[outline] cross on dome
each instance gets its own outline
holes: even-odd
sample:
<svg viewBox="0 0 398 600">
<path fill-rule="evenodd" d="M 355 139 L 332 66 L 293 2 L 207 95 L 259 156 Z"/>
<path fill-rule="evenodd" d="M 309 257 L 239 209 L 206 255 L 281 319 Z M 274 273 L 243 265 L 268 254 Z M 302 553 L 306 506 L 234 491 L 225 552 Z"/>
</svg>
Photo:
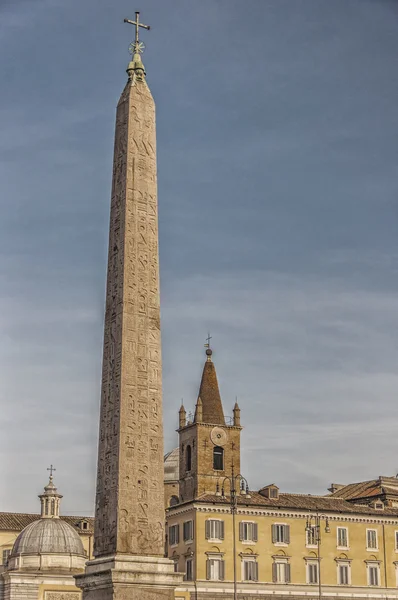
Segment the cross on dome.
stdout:
<svg viewBox="0 0 398 600">
<path fill-rule="evenodd" d="M 47 471 L 50 471 L 50 478 L 54 477 L 53 476 L 53 472 L 56 471 L 56 468 L 51 464 L 49 468 L 47 468 Z"/>
</svg>

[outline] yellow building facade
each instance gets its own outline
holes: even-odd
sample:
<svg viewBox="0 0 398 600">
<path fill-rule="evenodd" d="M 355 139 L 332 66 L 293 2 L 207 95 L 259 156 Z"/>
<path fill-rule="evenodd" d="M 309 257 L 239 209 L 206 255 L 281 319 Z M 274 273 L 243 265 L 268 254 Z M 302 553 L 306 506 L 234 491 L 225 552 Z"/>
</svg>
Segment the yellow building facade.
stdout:
<svg viewBox="0 0 398 600">
<path fill-rule="evenodd" d="M 176 503 L 176 476 L 168 475 L 173 484 L 174 500 L 167 508 L 167 555 L 174 561 L 176 570 L 184 573 L 185 583 L 177 589 L 176 598 L 185 600 L 232 599 L 235 587 L 239 600 L 258 600 L 269 597 L 398 598 L 398 479 L 389 477 L 345 486 L 332 484 L 329 494 L 321 496 L 281 493 L 276 485 L 269 485 L 257 491 L 249 491 L 240 475 L 240 408 L 235 404 L 231 421 L 225 419 L 211 353 L 208 349 L 194 417 L 190 421 L 183 406 L 179 412 L 179 499 Z"/>
</svg>

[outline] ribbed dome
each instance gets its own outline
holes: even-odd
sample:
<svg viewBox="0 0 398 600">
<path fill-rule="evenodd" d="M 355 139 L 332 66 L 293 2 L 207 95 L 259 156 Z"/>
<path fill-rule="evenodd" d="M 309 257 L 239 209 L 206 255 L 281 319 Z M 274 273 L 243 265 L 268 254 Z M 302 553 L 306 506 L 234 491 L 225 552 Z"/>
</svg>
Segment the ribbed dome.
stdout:
<svg viewBox="0 0 398 600">
<path fill-rule="evenodd" d="M 12 551 L 12 556 L 22 554 L 46 554 L 50 553 L 65 554 L 85 555 L 83 545 L 78 532 L 73 529 L 73 527 L 61 519 L 57 518 L 45 518 L 35 521 L 30 524 L 20 533 L 15 542 Z"/>
<path fill-rule="evenodd" d="M 164 482 L 171 481 L 177 481 L 179 478 L 179 448 L 175 448 L 164 456 Z"/>
</svg>

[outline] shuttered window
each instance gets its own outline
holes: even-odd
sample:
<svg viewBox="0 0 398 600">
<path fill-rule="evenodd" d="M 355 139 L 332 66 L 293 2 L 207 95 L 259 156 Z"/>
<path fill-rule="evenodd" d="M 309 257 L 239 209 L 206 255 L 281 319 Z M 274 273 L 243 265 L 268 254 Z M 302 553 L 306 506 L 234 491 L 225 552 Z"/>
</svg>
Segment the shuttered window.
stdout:
<svg viewBox="0 0 398 600">
<path fill-rule="evenodd" d="M 243 521 L 239 523 L 239 537 L 240 541 L 249 542 L 258 542 L 258 527 L 257 523 L 247 521 Z"/>
<path fill-rule="evenodd" d="M 341 585 L 348 585 L 350 582 L 350 568 L 349 564 L 340 563 L 338 566 L 338 584 Z"/>
<path fill-rule="evenodd" d="M 205 526 L 205 533 L 206 539 L 211 540 L 224 540 L 224 521 L 216 519 L 207 519 Z"/>
<path fill-rule="evenodd" d="M 307 583 L 310 584 L 317 584 L 318 582 L 318 563 L 314 562 L 308 562 L 307 565 Z"/>
<path fill-rule="evenodd" d="M 338 547 L 344 548 L 348 548 L 348 532 L 347 528 L 343 527 L 338 527 L 337 530 L 337 543 Z"/>
<path fill-rule="evenodd" d="M 371 586 L 379 586 L 379 565 L 375 564 L 377 565 L 368 565 L 368 585 Z"/>
<path fill-rule="evenodd" d="M 206 576 L 208 580 L 213 580 L 215 581 L 224 580 L 225 576 L 225 564 L 224 560 L 220 557 L 208 557 L 206 564 Z"/>
<path fill-rule="evenodd" d="M 191 520 L 183 523 L 183 538 L 185 542 L 194 540 L 193 527 L 193 521 Z"/>
<path fill-rule="evenodd" d="M 258 581 L 258 563 L 254 560 L 250 560 L 244 559 L 243 562 L 243 573 L 242 573 L 244 581 Z"/>
<path fill-rule="evenodd" d="M 290 526 L 283 524 L 272 524 L 272 543 L 279 543 L 290 544 Z"/>
<path fill-rule="evenodd" d="M 276 560 L 272 566 L 272 574 L 274 583 L 290 583 L 291 579 L 291 572 L 290 565 L 287 560 L 281 561 L 283 560 Z"/>
<path fill-rule="evenodd" d="M 170 546 L 179 544 L 179 524 L 176 524 L 169 527 L 169 544 Z"/>
<path fill-rule="evenodd" d="M 372 529 L 368 529 L 367 532 L 367 548 L 370 549 L 377 549 L 378 547 L 377 532 L 377 530 Z"/>
<path fill-rule="evenodd" d="M 193 560 L 191 559 L 187 559 L 186 562 L 186 568 L 185 575 L 184 579 L 188 581 L 192 581 L 193 579 Z"/>
<path fill-rule="evenodd" d="M 316 526 L 312 526 L 306 530 L 306 545 L 309 546 L 316 546 L 317 544 L 317 528 Z"/>
</svg>

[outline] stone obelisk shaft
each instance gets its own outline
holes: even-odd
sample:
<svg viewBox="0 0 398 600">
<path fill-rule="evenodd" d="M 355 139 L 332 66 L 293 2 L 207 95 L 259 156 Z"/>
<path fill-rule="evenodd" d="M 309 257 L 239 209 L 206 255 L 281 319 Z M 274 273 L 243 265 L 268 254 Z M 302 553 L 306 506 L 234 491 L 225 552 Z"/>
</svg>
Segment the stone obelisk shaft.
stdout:
<svg viewBox="0 0 398 600">
<path fill-rule="evenodd" d="M 144 76 L 128 80 L 117 107 L 110 228 L 104 339 L 98 468 L 97 478 L 94 553 L 97 557 L 117 553 L 125 553 L 164 556 L 163 453 L 159 276 L 155 110 L 154 102 Z"/>
</svg>

